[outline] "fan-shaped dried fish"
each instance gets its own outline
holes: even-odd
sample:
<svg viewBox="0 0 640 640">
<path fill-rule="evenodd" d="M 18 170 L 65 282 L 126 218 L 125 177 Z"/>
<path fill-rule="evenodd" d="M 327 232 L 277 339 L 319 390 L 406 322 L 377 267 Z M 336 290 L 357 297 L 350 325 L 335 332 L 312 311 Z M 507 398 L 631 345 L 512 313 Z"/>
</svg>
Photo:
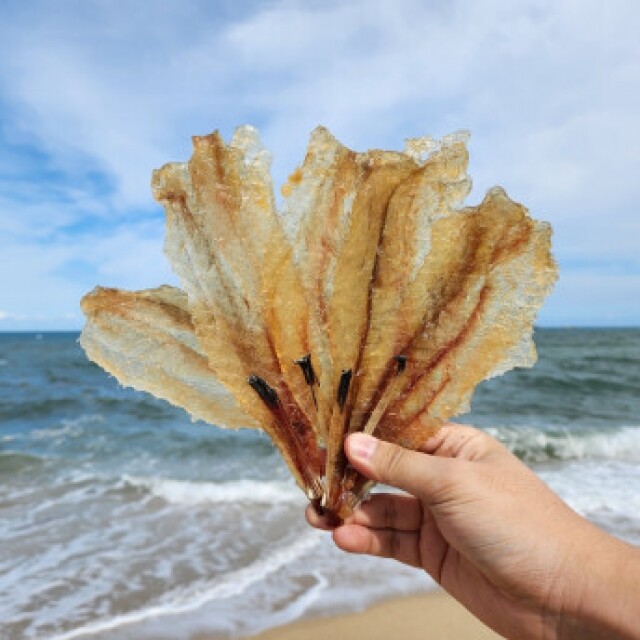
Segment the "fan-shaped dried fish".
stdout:
<svg viewBox="0 0 640 640">
<path fill-rule="evenodd" d="M 312 133 L 305 160 L 282 187 L 283 205 L 277 210 L 269 169 L 270 160 L 252 127 L 241 127 L 227 145 L 218 133 L 194 138 L 194 154 L 188 163 L 167 164 L 153 175 L 153 196 L 166 207 L 167 222 L 166 253 L 185 291 L 170 287 L 134 292 L 97 288 L 81 302 L 88 320 L 80 341 L 89 357 L 126 384 L 151 393 L 185 409 L 195 417 L 225 427 L 260 427 L 270 436 L 308 497 L 334 517 L 345 517 L 365 495 L 370 485 L 347 465 L 342 445 L 347 434 L 361 430 L 410 448 L 418 448 L 446 419 L 467 410 L 475 385 L 514 366 L 532 366 L 536 354 L 531 336 L 534 317 L 557 276 L 550 250 L 550 226 L 531 218 L 524 207 L 511 201 L 501 188 L 493 188 L 479 206 L 460 208 L 468 191 L 466 133 L 453 134 L 438 142 L 428 138 L 409 139 L 404 153 L 376 150 L 358 154 L 341 145 L 324 127 Z"/>
</svg>

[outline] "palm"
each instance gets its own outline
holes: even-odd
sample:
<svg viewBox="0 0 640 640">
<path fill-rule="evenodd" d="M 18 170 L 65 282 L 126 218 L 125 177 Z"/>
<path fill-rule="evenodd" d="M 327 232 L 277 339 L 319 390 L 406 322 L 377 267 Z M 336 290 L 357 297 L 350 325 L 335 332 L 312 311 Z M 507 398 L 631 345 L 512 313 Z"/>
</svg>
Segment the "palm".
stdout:
<svg viewBox="0 0 640 640">
<path fill-rule="evenodd" d="M 421 527 L 419 535 L 419 548 L 420 556 L 423 560 L 423 568 L 449 593 L 486 624 L 503 635 L 510 637 L 514 630 L 522 628 L 522 618 L 530 616 L 525 605 L 512 597 L 492 580 L 493 576 L 488 576 L 473 563 L 447 542 L 432 518 L 428 518 Z"/>
</svg>

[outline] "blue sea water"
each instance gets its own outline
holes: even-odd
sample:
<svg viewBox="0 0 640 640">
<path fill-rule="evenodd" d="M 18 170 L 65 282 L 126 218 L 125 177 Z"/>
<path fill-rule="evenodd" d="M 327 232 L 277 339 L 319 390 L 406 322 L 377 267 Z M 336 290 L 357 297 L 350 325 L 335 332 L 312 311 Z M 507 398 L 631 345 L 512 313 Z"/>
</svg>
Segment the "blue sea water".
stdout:
<svg viewBox="0 0 640 640">
<path fill-rule="evenodd" d="M 326 535 L 309 529 L 303 518 L 305 501 L 267 438 L 254 431 L 233 432 L 191 421 L 185 413 L 148 395 L 124 389 L 86 358 L 73 334 L 0 334 L 0 638 L 176 638 L 205 633 L 222 637 L 240 636 L 311 613 L 333 612 L 433 586 L 422 573 L 386 560 L 346 556 L 334 549 Z M 621 538 L 640 544 L 640 329 L 548 329 L 535 332 L 540 360 L 534 369 L 516 371 L 482 384 L 475 395 L 472 413 L 459 419 L 480 426 L 503 441 L 579 512 Z"/>
</svg>

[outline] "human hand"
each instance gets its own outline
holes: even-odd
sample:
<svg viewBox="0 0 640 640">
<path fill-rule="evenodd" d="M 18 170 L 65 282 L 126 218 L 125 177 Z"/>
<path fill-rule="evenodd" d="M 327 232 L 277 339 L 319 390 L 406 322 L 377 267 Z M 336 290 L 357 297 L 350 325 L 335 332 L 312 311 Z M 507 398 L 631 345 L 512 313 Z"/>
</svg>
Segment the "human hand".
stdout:
<svg viewBox="0 0 640 640">
<path fill-rule="evenodd" d="M 388 557 L 426 570 L 432 578 L 488 626 L 509 638 L 640 638 L 640 551 L 603 533 L 571 510 L 531 471 L 496 440 L 472 427 L 448 424 L 426 443 L 421 452 L 412 452 L 361 434 L 350 435 L 345 444 L 350 463 L 367 477 L 404 490 L 412 495 L 376 494 L 332 533 L 336 545 L 345 551 Z M 313 526 L 328 529 L 325 521 L 309 506 L 306 517 Z"/>
</svg>

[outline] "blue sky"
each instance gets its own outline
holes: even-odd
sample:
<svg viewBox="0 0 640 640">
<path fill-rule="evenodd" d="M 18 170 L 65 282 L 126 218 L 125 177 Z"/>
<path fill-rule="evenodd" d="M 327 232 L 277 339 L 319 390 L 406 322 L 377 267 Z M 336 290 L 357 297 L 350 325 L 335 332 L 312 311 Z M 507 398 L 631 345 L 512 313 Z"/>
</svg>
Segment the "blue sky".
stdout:
<svg viewBox="0 0 640 640">
<path fill-rule="evenodd" d="M 541 325 L 640 325 L 640 109 L 640 4 L 633 1 L 503 0 L 433 2 L 422 0 L 219 2 L 118 1 L 30 2 L 3 0 L 0 11 L 0 330 L 78 329 L 83 325 L 78 303 L 83 293 L 97 284 L 139 289 L 175 281 L 162 252 L 163 212 L 151 199 L 149 184 L 152 168 L 190 156 L 190 136 L 220 129 L 227 139 L 237 124 L 255 124 L 274 156 L 273 175 L 278 186 L 302 159 L 310 131 L 321 122 L 352 148 L 402 148 L 404 138 L 427 134 L 438 137 L 460 128 L 472 131 L 470 172 L 475 184 L 469 203 L 478 202 L 488 187 L 500 183 L 536 217 L 550 221 L 554 228 L 554 250 L 562 277 L 539 317 Z"/>
</svg>

